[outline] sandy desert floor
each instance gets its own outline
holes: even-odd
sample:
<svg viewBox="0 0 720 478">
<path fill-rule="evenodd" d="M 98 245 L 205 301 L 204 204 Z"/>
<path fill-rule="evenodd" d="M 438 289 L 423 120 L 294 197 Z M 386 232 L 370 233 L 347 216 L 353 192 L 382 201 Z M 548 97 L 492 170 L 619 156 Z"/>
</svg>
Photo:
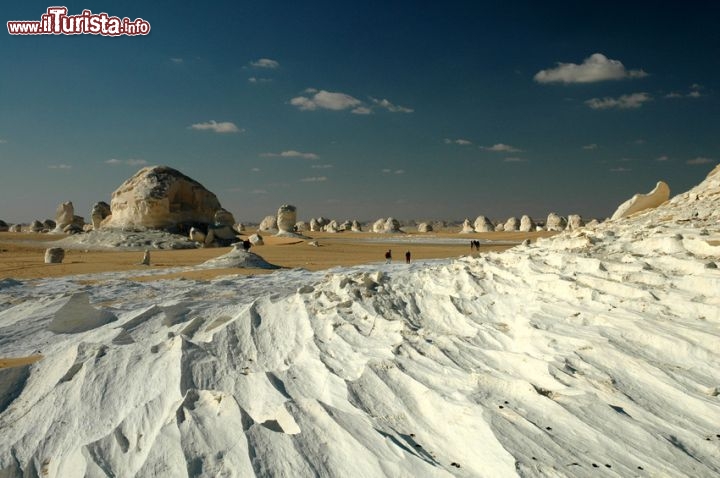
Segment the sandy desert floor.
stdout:
<svg viewBox="0 0 720 478">
<path fill-rule="evenodd" d="M 310 270 L 318 270 L 376 262 L 383 262 L 386 249 L 392 249 L 394 261 L 404 262 L 405 251 L 410 250 L 413 260 L 450 258 L 478 253 L 470 250 L 470 239 L 497 241 L 502 244 L 482 244 L 480 251 L 497 251 L 506 249 L 526 239 L 534 240 L 555 234 L 546 232 L 508 233 L 504 232 L 463 235 L 455 233 L 409 234 L 395 237 L 381 234 L 365 233 L 313 233 L 305 234 L 318 242 L 319 247 L 309 246 L 307 240 L 274 237 L 264 234 L 265 245 L 253 247 L 251 251 L 261 256 L 270 263 L 286 268 L 302 268 Z M 52 242 L 67 237 L 63 235 L 32 234 L 0 232 L 0 279 L 30 279 L 131 270 L 147 271 L 148 267 L 140 264 L 143 253 L 139 251 L 66 249 L 65 259 L 62 264 L 44 264 L 44 250 L 52 246 Z M 156 270 L 197 265 L 228 252 L 231 248 L 207 248 L 190 250 L 152 250 L 150 268 Z M 212 269 L 175 272 L 165 275 L 139 276 L 136 280 L 152 280 L 181 277 L 198 280 L 204 280 L 227 274 L 254 274 L 272 272 L 259 269 Z M 464 240 L 455 244 L 419 243 L 399 242 L 408 238 L 424 238 Z"/>
</svg>

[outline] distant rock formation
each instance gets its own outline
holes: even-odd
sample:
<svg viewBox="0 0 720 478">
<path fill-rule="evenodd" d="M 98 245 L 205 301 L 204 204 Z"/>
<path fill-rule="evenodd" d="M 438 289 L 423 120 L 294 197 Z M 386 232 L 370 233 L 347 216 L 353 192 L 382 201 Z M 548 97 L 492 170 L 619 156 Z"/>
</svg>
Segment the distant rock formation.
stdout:
<svg viewBox="0 0 720 478">
<path fill-rule="evenodd" d="M 374 222 L 372 228 L 372 232 L 379 233 L 384 232 L 385 222 L 385 218 L 380 218 Z"/>
<path fill-rule="evenodd" d="M 279 235 L 295 232 L 294 228 L 297 221 L 297 209 L 295 206 L 286 204 L 279 207 L 277 214 L 277 218 L 276 222 Z"/>
<path fill-rule="evenodd" d="M 44 261 L 47 264 L 53 264 L 62 263 L 65 255 L 65 252 L 63 248 L 56 247 L 52 248 L 48 248 L 45 252 Z"/>
<path fill-rule="evenodd" d="M 8 232 L 9 230 L 9 226 L 5 221 L 1 220 L 0 221 L 0 232 Z"/>
<path fill-rule="evenodd" d="M 165 229 L 171 231 L 188 231 L 191 226 L 213 224 L 215 212 L 222 208 L 215 195 L 198 182 L 176 170 L 166 166 L 145 167 L 123 183 L 118 189 L 113 192 L 110 205 L 112 214 L 102 222 L 101 228 L 115 228 L 142 227 L 154 229 Z"/>
<path fill-rule="evenodd" d="M 105 202 L 101 201 L 94 204 L 90 213 L 92 226 L 96 230 L 100 228 L 102 221 L 106 218 L 111 215 L 111 210 L 110 205 Z"/>
<path fill-rule="evenodd" d="M 600 224 L 600 223 L 597 219 L 593 219 L 587 223 L 585 227 L 592 228 Z"/>
<path fill-rule="evenodd" d="M 316 218 L 311 218 L 309 226 L 310 227 L 310 231 L 320 231 L 321 227 L 319 224 L 319 223 Z"/>
<path fill-rule="evenodd" d="M 567 226 L 567 222 L 565 218 L 560 216 L 554 212 L 552 212 L 547 216 L 546 227 L 546 231 L 561 231 L 565 230 Z"/>
<path fill-rule="evenodd" d="M 536 224 L 531 217 L 527 215 L 524 215 L 521 217 L 519 231 L 524 232 L 528 232 L 535 231 L 536 229 Z"/>
<path fill-rule="evenodd" d="M 22 232 L 22 227 L 20 224 L 16 224 L 9 227 L 9 232 L 19 233 Z"/>
<path fill-rule="evenodd" d="M 261 235 L 259 234 L 254 234 L 250 236 L 249 236 L 248 240 L 249 240 L 251 244 L 255 246 L 259 246 L 264 245 L 264 241 Z"/>
<path fill-rule="evenodd" d="M 344 231 L 350 231 L 352 228 L 352 223 L 348 220 L 347 220 L 340 224 L 339 229 L 339 230 Z"/>
<path fill-rule="evenodd" d="M 585 224 L 581 216 L 576 214 L 570 214 L 567 219 L 567 229 L 572 230 L 570 231 L 576 230 L 582 228 Z"/>
<path fill-rule="evenodd" d="M 45 229 L 44 224 L 37 220 L 32 220 L 34 221 L 30 224 L 29 229 L 32 232 L 41 232 Z M 58 231 L 61 232 L 63 231 Z"/>
<path fill-rule="evenodd" d="M 505 227 L 506 226 L 502 223 L 498 223 L 495 227 L 495 231 L 498 232 L 503 232 Z"/>
<path fill-rule="evenodd" d="M 362 232 L 362 228 L 360 224 L 357 220 L 353 220 L 351 224 L 351 231 L 354 232 Z"/>
<path fill-rule="evenodd" d="M 338 224 L 336 220 L 331 220 L 323 229 L 324 231 L 332 233 L 336 233 L 340 230 L 340 226 Z"/>
<path fill-rule="evenodd" d="M 400 228 L 400 224 L 399 221 L 391 217 L 389 217 L 385 222 L 384 228 L 383 232 L 388 233 L 398 233 L 402 232 Z"/>
<path fill-rule="evenodd" d="M 268 232 L 273 232 L 273 233 L 277 231 L 277 216 L 266 216 L 261 222 L 258 228 L 259 231 Z"/>
<path fill-rule="evenodd" d="M 644 210 L 654 208 L 664 203 L 669 199 L 670 191 L 669 187 L 664 181 L 659 181 L 653 190 L 646 194 L 636 194 L 630 199 L 621 204 L 612 216 L 611 220 L 627 217 Z"/>
<path fill-rule="evenodd" d="M 56 228 L 56 222 L 50 219 L 47 219 L 41 223 L 46 230 L 50 231 Z"/>
<path fill-rule="evenodd" d="M 495 227 L 491 221 L 486 217 L 481 215 L 476 218 L 474 225 L 474 230 L 477 232 L 493 232 L 495 229 Z"/>
<path fill-rule="evenodd" d="M 426 222 L 422 222 L 417 226 L 418 232 L 423 233 L 432 232 L 434 227 L 430 224 Z"/>
<path fill-rule="evenodd" d="M 509 218 L 508 218 L 504 225 L 504 231 L 507 232 L 518 231 L 520 224 L 520 222 L 517 217 L 511 217 Z"/>
<path fill-rule="evenodd" d="M 469 219 L 466 218 L 463 223 L 462 228 L 460 232 L 462 234 L 470 233 L 474 233 L 476 231 L 475 230 Z"/>
<path fill-rule="evenodd" d="M 300 233 L 305 232 L 309 230 L 309 226 L 306 222 L 302 221 L 297 221 L 294 227 L 296 231 Z"/>
<path fill-rule="evenodd" d="M 59 204 L 56 210 L 55 220 L 56 226 L 52 233 L 62 233 L 63 231 L 68 225 L 73 224 L 74 218 L 74 207 L 72 201 L 64 202 Z"/>
</svg>

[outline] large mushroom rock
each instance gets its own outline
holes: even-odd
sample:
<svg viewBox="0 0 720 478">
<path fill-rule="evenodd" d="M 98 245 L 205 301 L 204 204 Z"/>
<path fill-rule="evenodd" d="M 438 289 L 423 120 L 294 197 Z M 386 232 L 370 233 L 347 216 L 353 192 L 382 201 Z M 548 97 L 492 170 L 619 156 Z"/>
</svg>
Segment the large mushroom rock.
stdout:
<svg viewBox="0 0 720 478">
<path fill-rule="evenodd" d="M 102 222 L 101 227 L 119 228 L 140 227 L 173 231 L 187 231 L 192 226 L 213 224 L 215 212 L 222 208 L 216 196 L 198 182 L 172 168 L 165 166 L 144 167 L 112 193 L 110 206 L 112 214 Z"/>
<path fill-rule="evenodd" d="M 351 224 L 351 231 L 354 232 L 362 232 L 362 228 L 360 224 L 357 220 L 353 220 Z"/>
<path fill-rule="evenodd" d="M 74 220 L 74 207 L 72 201 L 64 202 L 57 206 L 55 218 L 56 226 L 52 233 L 60 233 L 69 225 L 73 224 Z"/>
<path fill-rule="evenodd" d="M 475 230 L 469 219 L 466 218 L 463 223 L 462 228 L 463 229 L 459 232 L 462 234 L 475 232 Z"/>
<path fill-rule="evenodd" d="M 269 232 L 273 232 L 277 231 L 277 220 L 276 216 L 266 216 L 261 222 L 258 228 L 259 231 Z"/>
<path fill-rule="evenodd" d="M 567 219 L 567 229 L 573 231 L 582 228 L 585 224 L 581 216 L 576 214 L 570 214 Z"/>
<path fill-rule="evenodd" d="M 520 222 L 517 217 L 511 217 L 509 218 L 508 218 L 504 225 L 504 231 L 507 232 L 518 231 L 520 223 Z"/>
<path fill-rule="evenodd" d="M 496 229 L 491 220 L 481 214 L 476 219 L 474 223 L 474 230 L 477 232 L 492 232 Z"/>
<path fill-rule="evenodd" d="M 536 224 L 531 217 L 527 215 L 524 215 L 521 217 L 519 230 L 522 232 L 528 232 L 535 231 L 536 229 Z"/>
<path fill-rule="evenodd" d="M 277 218 L 276 222 L 277 224 L 278 234 L 287 233 L 294 233 L 294 227 L 297 221 L 297 208 L 292 205 L 283 205 L 279 207 L 277 214 Z"/>
<path fill-rule="evenodd" d="M 94 204 L 90 213 L 92 225 L 95 230 L 99 229 L 103 220 L 111 215 L 111 210 L 110 205 L 103 201 L 101 201 Z"/>
<path fill-rule="evenodd" d="M 0 221 L 0 232 L 8 232 L 9 230 L 9 226 L 5 221 L 1 220 Z"/>
<path fill-rule="evenodd" d="M 379 233 L 384 232 L 385 224 L 385 218 L 380 218 L 373 223 L 372 230 L 375 233 Z"/>
<path fill-rule="evenodd" d="M 567 222 L 565 218 L 560 216 L 554 212 L 552 212 L 547 216 L 546 227 L 546 231 L 564 231 L 567 225 Z"/>
<path fill-rule="evenodd" d="M 612 220 L 626 217 L 644 210 L 654 208 L 664 203 L 669 199 L 670 191 L 669 187 L 664 181 L 659 181 L 653 190 L 646 194 L 636 194 L 631 198 L 620 205 L 610 219 Z"/>
<path fill-rule="evenodd" d="M 402 232 L 400 228 L 400 224 L 399 221 L 391 217 L 389 217 L 385 222 L 383 232 L 388 233 L 398 233 Z"/>
<path fill-rule="evenodd" d="M 430 224 L 426 222 L 422 222 L 417 226 L 418 232 L 423 233 L 432 232 L 434 227 Z"/>
</svg>

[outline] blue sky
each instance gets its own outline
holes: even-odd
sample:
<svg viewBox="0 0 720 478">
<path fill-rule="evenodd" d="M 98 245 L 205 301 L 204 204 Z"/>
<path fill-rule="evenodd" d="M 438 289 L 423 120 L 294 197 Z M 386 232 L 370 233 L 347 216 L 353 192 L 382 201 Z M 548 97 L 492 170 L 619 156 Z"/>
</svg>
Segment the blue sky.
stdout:
<svg viewBox="0 0 720 478">
<path fill-rule="evenodd" d="M 542 218 L 552 211 L 604 218 L 632 193 L 649 191 L 660 178 L 668 182 L 674 195 L 699 182 L 720 159 L 719 8 L 709 1 L 667 5 L 650 2 L 311 1 L 117 2 L 88 0 L 63 2 L 71 15 L 86 9 L 150 22 L 152 30 L 148 36 L 121 37 L 45 35 L 17 36 L 6 33 L 0 45 L 0 166 L 0 219 L 16 222 L 53 217 L 57 203 L 72 199 L 78 214 L 87 216 L 94 201 L 110 201 L 111 192 L 144 165 L 169 164 L 204 184 L 239 221 L 257 221 L 286 202 L 298 206 L 301 219 L 319 216 L 369 220 L 381 217 L 455 219 L 484 215 L 500 218 L 527 213 Z M 3 4 L 3 20 L 38 20 L 52 4 L 30 1 Z"/>
</svg>

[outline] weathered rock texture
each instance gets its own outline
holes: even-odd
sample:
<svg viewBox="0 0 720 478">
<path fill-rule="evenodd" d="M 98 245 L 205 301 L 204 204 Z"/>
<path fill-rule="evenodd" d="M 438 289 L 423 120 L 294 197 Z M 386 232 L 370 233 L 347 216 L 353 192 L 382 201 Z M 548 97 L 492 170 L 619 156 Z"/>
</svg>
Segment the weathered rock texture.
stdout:
<svg viewBox="0 0 720 478">
<path fill-rule="evenodd" d="M 477 217 L 474 223 L 474 230 L 477 232 L 493 232 L 495 229 L 495 227 L 491 221 L 486 217 L 481 215 Z"/>
<path fill-rule="evenodd" d="M 101 201 L 94 204 L 91 213 L 91 221 L 94 229 L 99 229 L 103 220 L 111 215 L 111 209 L 110 205 L 105 202 Z"/>
<path fill-rule="evenodd" d="M 576 230 L 582 228 L 585 224 L 581 216 L 576 214 L 572 214 L 568 216 L 567 222 L 567 229 L 572 230 Z"/>
<path fill-rule="evenodd" d="M 532 218 L 527 215 L 524 215 L 521 217 L 519 230 L 522 232 L 526 232 L 535 231 L 536 229 L 536 225 Z"/>
<path fill-rule="evenodd" d="M 281 205 L 277 212 L 277 220 L 276 220 L 278 232 L 281 233 L 294 233 L 294 227 L 297 221 L 297 210 L 295 206 L 291 205 Z"/>
<path fill-rule="evenodd" d="M 62 263 L 65 253 L 64 249 L 57 247 L 53 247 L 55 248 L 50 248 L 45 251 L 44 262 L 48 264 Z"/>
<path fill-rule="evenodd" d="M 475 230 L 469 219 L 466 218 L 463 223 L 461 232 L 459 233 L 471 233 L 475 232 Z"/>
<path fill-rule="evenodd" d="M 74 207 L 72 202 L 68 201 L 69 202 L 64 202 L 58 205 L 56 212 L 55 218 L 56 226 L 53 232 L 60 233 L 69 225 L 74 223 Z"/>
<path fill-rule="evenodd" d="M 425 233 L 433 231 L 433 226 L 430 224 L 425 222 L 421 222 L 417 227 L 418 227 L 418 232 Z"/>
<path fill-rule="evenodd" d="M 277 216 L 266 216 L 261 222 L 257 230 L 268 232 L 272 232 L 277 231 Z"/>
<path fill-rule="evenodd" d="M 264 245 L 264 241 L 261 235 L 257 234 L 252 234 L 254 235 L 249 236 L 248 240 L 249 240 L 251 244 L 255 246 L 259 246 Z"/>
<path fill-rule="evenodd" d="M 612 220 L 623 218 L 644 210 L 654 208 L 664 203 L 669 199 L 670 191 L 669 187 L 664 181 L 659 181 L 653 190 L 646 194 L 636 194 L 630 199 L 621 204 L 612 216 Z"/>
<path fill-rule="evenodd" d="M 508 218 L 504 225 L 504 231 L 508 232 L 517 231 L 518 231 L 520 224 L 520 222 L 517 217 L 512 217 Z"/>
<path fill-rule="evenodd" d="M 176 170 L 166 166 L 145 167 L 122 184 L 112 195 L 110 207 L 112 214 L 102 222 L 101 227 L 144 227 L 148 228 L 187 231 L 192 225 L 207 225 L 213 223 L 215 212 L 222 208 L 215 195 L 198 182 Z"/>
<path fill-rule="evenodd" d="M 360 224 L 357 220 L 353 220 L 351 224 L 351 231 L 356 232 L 361 232 L 362 230 L 362 228 Z"/>
<path fill-rule="evenodd" d="M 546 225 L 546 231 L 562 231 L 566 229 L 567 223 L 566 219 L 551 211 L 547 218 Z"/>
</svg>

